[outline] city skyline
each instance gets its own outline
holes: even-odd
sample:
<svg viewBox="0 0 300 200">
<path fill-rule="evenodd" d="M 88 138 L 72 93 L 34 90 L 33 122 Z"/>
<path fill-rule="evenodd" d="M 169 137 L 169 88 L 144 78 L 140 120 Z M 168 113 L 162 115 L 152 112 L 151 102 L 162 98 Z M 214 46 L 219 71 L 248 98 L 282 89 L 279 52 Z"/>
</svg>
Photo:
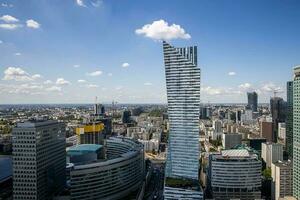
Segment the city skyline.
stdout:
<svg viewBox="0 0 300 200">
<path fill-rule="evenodd" d="M 100 102 L 108 103 L 113 100 L 123 103 L 166 103 L 166 87 L 164 80 L 163 61 L 161 57 L 161 40 L 171 41 L 175 46 L 198 45 L 198 65 L 202 68 L 201 93 L 201 103 L 247 103 L 246 92 L 257 90 L 259 103 L 267 103 L 273 94 L 272 89 L 278 89 L 284 92 L 277 95 L 286 99 L 286 82 L 292 79 L 292 70 L 285 70 L 298 64 L 297 54 L 300 50 L 298 36 L 297 6 L 300 2 L 292 1 L 288 4 L 278 1 L 235 2 L 229 1 L 219 2 L 222 6 L 213 2 L 199 1 L 187 5 L 180 1 L 164 2 L 155 1 L 129 4 L 125 1 L 72 0 L 68 1 L 29 1 L 25 3 L 14 1 L 1 1 L 0 12 L 0 104 L 19 103 L 92 103 L 96 95 Z M 184 11 L 183 7 L 190 11 Z"/>
</svg>

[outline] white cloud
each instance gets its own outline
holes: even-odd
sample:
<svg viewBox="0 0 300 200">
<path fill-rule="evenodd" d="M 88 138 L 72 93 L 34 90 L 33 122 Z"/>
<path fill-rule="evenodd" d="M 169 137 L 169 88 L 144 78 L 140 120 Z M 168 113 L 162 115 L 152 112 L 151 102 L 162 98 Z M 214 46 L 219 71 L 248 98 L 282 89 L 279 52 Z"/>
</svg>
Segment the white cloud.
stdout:
<svg viewBox="0 0 300 200">
<path fill-rule="evenodd" d="M 45 82 L 44 80 L 44 84 L 50 84 L 54 83 L 50 80 L 46 80 Z"/>
<path fill-rule="evenodd" d="M 81 66 L 78 64 L 73 65 L 74 68 L 79 68 Z"/>
<path fill-rule="evenodd" d="M 18 24 L 0 24 L 0 28 L 10 30 L 12 30 L 22 27 L 22 25 Z"/>
<path fill-rule="evenodd" d="M 151 24 L 147 24 L 142 27 L 143 28 L 137 29 L 136 28 L 135 33 L 139 35 L 143 35 L 143 36 L 157 40 L 163 40 L 182 39 L 189 39 L 192 37 L 187 33 L 186 33 L 184 29 L 179 25 L 174 24 L 170 25 L 165 21 L 161 19 L 161 20 L 151 22 L 153 23 Z"/>
<path fill-rule="evenodd" d="M 20 56 L 22 54 L 18 52 L 14 54 L 16 55 L 14 56 Z"/>
<path fill-rule="evenodd" d="M 45 89 L 48 91 L 58 91 L 58 92 L 62 90 L 61 87 L 57 86 L 52 86 L 48 88 Z"/>
<path fill-rule="evenodd" d="M 102 71 L 98 70 L 99 71 L 95 71 L 93 72 L 87 73 L 87 76 L 100 76 L 102 73 Z"/>
<path fill-rule="evenodd" d="M 270 92 L 277 91 L 282 92 L 282 88 L 279 86 L 274 85 L 276 84 L 269 82 L 271 83 L 267 83 L 263 85 L 262 84 L 261 90 L 266 92 Z"/>
<path fill-rule="evenodd" d="M 71 83 L 63 78 L 59 78 L 56 80 L 56 84 L 59 85 L 70 85 Z"/>
<path fill-rule="evenodd" d="M 103 1 L 99 0 L 95 1 L 92 1 L 91 3 L 93 7 L 100 7 L 103 3 Z"/>
<path fill-rule="evenodd" d="M 4 43 L 2 42 L 4 41 L 0 40 L 0 44 Z"/>
<path fill-rule="evenodd" d="M 84 7 L 88 7 L 84 4 L 83 0 L 76 0 L 76 4 L 79 6 Z"/>
<path fill-rule="evenodd" d="M 152 86 L 153 84 L 149 82 L 145 82 L 144 85 L 147 86 Z"/>
<path fill-rule="evenodd" d="M 252 87 L 253 86 L 249 83 L 246 83 L 239 85 L 239 88 L 245 90 L 251 89 Z"/>
<path fill-rule="evenodd" d="M 213 88 L 209 86 L 205 87 L 202 87 L 201 90 L 202 91 L 206 93 L 206 94 L 213 95 L 217 95 L 221 94 L 221 90 L 217 88 Z"/>
<path fill-rule="evenodd" d="M 130 65 L 130 64 L 125 62 L 125 63 L 122 64 L 122 67 L 125 68 L 129 67 Z"/>
<path fill-rule="evenodd" d="M 4 76 L 3 80 L 7 80 L 24 81 L 29 81 L 33 80 L 27 72 L 22 69 L 18 67 L 8 67 L 4 72 Z"/>
<path fill-rule="evenodd" d="M 30 19 L 26 21 L 26 26 L 30 28 L 37 29 L 40 27 L 40 24 L 36 21 L 32 19 Z"/>
<path fill-rule="evenodd" d="M 109 76 L 110 76 L 114 75 L 111 73 L 106 74 Z"/>
<path fill-rule="evenodd" d="M 0 17 L 0 21 L 1 20 L 7 23 L 12 23 L 20 21 L 16 18 L 10 15 L 4 15 Z"/>
<path fill-rule="evenodd" d="M 76 82 L 80 83 L 86 83 L 88 81 L 84 80 L 81 79 Z"/>
<path fill-rule="evenodd" d="M 89 84 L 85 86 L 88 88 L 98 88 L 100 86 L 93 84 Z"/>
<path fill-rule="evenodd" d="M 1 3 L 1 6 L 4 7 L 9 7 L 9 8 L 13 7 L 13 4 L 3 3 Z"/>
<path fill-rule="evenodd" d="M 236 74 L 236 72 L 229 72 L 228 75 L 231 76 L 235 76 Z"/>
<path fill-rule="evenodd" d="M 32 79 L 38 79 L 43 77 L 39 74 L 34 74 L 33 76 L 32 74 Z"/>
</svg>

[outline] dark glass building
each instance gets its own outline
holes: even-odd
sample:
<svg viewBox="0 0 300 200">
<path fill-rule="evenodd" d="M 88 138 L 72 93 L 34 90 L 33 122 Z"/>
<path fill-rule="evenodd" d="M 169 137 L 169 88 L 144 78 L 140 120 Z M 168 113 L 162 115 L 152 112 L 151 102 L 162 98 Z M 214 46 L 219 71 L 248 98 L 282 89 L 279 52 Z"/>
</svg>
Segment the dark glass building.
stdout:
<svg viewBox="0 0 300 200">
<path fill-rule="evenodd" d="M 283 98 L 279 97 L 272 97 L 270 101 L 270 106 L 273 122 L 273 132 L 274 130 L 273 137 L 273 141 L 275 142 L 277 141 L 278 133 L 278 123 L 280 122 L 284 122 L 286 121 L 287 111 L 287 102 L 284 101 Z"/>
<path fill-rule="evenodd" d="M 258 96 L 256 92 L 249 92 L 247 93 L 248 99 L 248 103 L 247 108 L 252 110 L 253 112 L 257 112 L 258 104 Z"/>
</svg>

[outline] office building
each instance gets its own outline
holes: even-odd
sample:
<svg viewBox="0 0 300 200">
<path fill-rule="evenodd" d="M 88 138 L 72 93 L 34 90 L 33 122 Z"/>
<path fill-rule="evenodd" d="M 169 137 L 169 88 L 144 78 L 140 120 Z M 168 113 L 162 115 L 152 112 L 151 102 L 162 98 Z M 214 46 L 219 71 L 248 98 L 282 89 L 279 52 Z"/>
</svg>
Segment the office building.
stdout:
<svg viewBox="0 0 300 200">
<path fill-rule="evenodd" d="M 293 175 L 292 162 L 290 161 L 279 161 L 277 162 L 272 164 L 271 170 L 273 182 L 272 183 L 272 199 L 277 200 L 278 200 L 287 196 L 292 196 L 293 192 L 292 181 L 292 173 Z"/>
<path fill-rule="evenodd" d="M 252 123 L 253 121 L 253 111 L 249 109 L 246 109 L 242 115 L 241 114 L 241 119 L 242 123 L 247 124 Z"/>
<path fill-rule="evenodd" d="M 157 139 L 152 139 L 150 140 L 138 140 L 139 142 L 143 144 L 144 148 L 144 151 L 147 152 L 153 153 L 154 152 L 158 152 L 159 148 L 159 140 Z"/>
<path fill-rule="evenodd" d="M 104 140 L 104 136 L 103 132 L 104 128 L 104 124 L 102 123 L 92 123 L 90 124 L 83 125 L 81 126 L 76 128 L 76 134 L 78 138 L 77 140 L 79 144 L 103 144 Z"/>
<path fill-rule="evenodd" d="M 131 112 L 129 110 L 125 110 L 123 113 L 122 118 L 122 123 L 126 124 L 131 123 Z"/>
<path fill-rule="evenodd" d="M 222 136 L 222 145 L 224 149 L 230 149 L 235 147 L 239 145 L 241 145 L 242 141 L 242 134 L 234 133 L 224 133 Z"/>
<path fill-rule="evenodd" d="M 270 168 L 272 163 L 275 163 L 279 161 L 279 160 L 283 160 L 283 145 L 281 144 L 276 143 L 272 143 L 266 142 L 268 143 L 262 143 L 262 158 L 266 164 L 266 167 Z"/>
<path fill-rule="evenodd" d="M 261 121 L 260 124 L 260 135 L 261 137 L 266 139 L 268 143 L 269 142 L 273 142 L 273 123 L 268 121 Z"/>
<path fill-rule="evenodd" d="M 270 100 L 270 108 L 273 121 L 273 133 L 274 131 L 273 138 L 273 142 L 277 142 L 278 134 L 278 123 L 287 121 L 286 120 L 287 112 L 287 102 L 286 102 L 280 97 L 272 97 Z"/>
<path fill-rule="evenodd" d="M 241 122 L 241 117 L 242 113 L 241 110 L 237 110 L 236 113 L 236 121 L 234 122 L 239 123 Z"/>
<path fill-rule="evenodd" d="M 290 159 L 291 158 L 293 157 L 293 83 L 294 82 L 290 81 L 288 82 L 287 83 L 287 113 L 286 130 L 286 148 Z"/>
<path fill-rule="evenodd" d="M 145 177 L 145 166 L 143 145 L 136 141 L 127 138 L 119 137 L 112 137 L 107 140 L 105 146 L 97 145 L 79 147 L 74 150 L 76 151 L 71 153 L 76 159 L 70 172 L 70 181 L 71 187 L 70 191 L 71 195 L 71 200 L 93 200 L 95 199 L 108 200 L 127 199 L 128 195 L 140 189 Z M 107 159 L 102 159 L 99 157 L 99 151 L 104 147 L 107 149 L 106 154 Z M 79 156 L 75 157 L 80 151 Z"/>
<path fill-rule="evenodd" d="M 264 138 L 249 138 L 249 146 L 254 149 L 258 152 L 259 152 L 259 155 L 261 155 L 262 145 L 262 143 L 266 143 L 268 141 Z"/>
<path fill-rule="evenodd" d="M 105 113 L 105 109 L 103 105 L 101 104 L 96 103 L 95 105 L 94 103 L 94 115 L 97 116 L 101 115 L 102 117 Z"/>
<path fill-rule="evenodd" d="M 286 149 L 286 123 L 278 123 L 278 142 L 284 145 L 285 148 L 283 149 Z"/>
<path fill-rule="evenodd" d="M 202 192 L 198 182 L 199 160 L 200 151 L 199 142 L 199 126 L 200 104 L 200 68 L 197 67 L 197 46 L 192 47 L 176 48 L 163 41 L 163 47 L 165 70 L 167 91 L 168 109 L 169 125 L 170 127 L 166 166 L 166 176 L 164 192 L 164 199 L 202 199 Z M 189 180 L 189 184 L 184 187 L 180 187 L 174 179 L 179 180 Z"/>
<path fill-rule="evenodd" d="M 253 112 L 257 112 L 258 104 L 258 96 L 256 92 L 249 92 L 247 93 L 248 101 L 247 108 L 252 110 Z"/>
<path fill-rule="evenodd" d="M 58 194 L 64 188 L 65 182 L 66 152 L 65 154 L 65 128 L 64 124 L 53 121 L 41 121 L 34 120 L 21 123 L 17 123 L 17 125 L 13 130 L 13 199 L 16 200 L 32 199 L 39 200 L 43 200 L 52 199 L 54 195 Z"/>
<path fill-rule="evenodd" d="M 213 123 L 213 127 L 214 131 L 218 133 L 222 133 L 224 131 L 222 130 L 223 124 L 222 126 L 222 121 L 218 120 L 214 120 Z"/>
<path fill-rule="evenodd" d="M 236 149 L 232 150 L 224 150 L 220 153 L 211 154 L 209 157 L 208 184 L 211 191 L 215 200 L 243 199 L 247 200 L 260 199 L 261 195 L 261 162 L 256 154 L 251 153 L 245 149 Z"/>
<path fill-rule="evenodd" d="M 300 105 L 300 66 L 296 66 L 294 69 L 293 91 L 293 196 L 298 199 L 300 199 L 300 111 L 299 113 Z"/>
</svg>

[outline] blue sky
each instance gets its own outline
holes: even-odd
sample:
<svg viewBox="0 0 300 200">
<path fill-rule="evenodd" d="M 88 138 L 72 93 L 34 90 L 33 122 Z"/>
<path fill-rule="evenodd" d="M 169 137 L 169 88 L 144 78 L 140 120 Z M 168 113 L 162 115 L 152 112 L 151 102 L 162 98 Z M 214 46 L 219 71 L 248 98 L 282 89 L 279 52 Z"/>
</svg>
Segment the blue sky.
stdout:
<svg viewBox="0 0 300 200">
<path fill-rule="evenodd" d="M 219 1 L 179 0 L 155 0 L 149 1 L 127 0 L 35 0 L 20 1 L 0 0 L 0 103 L 92 103 L 96 95 L 101 102 L 107 103 L 115 100 L 121 103 L 165 103 L 166 101 L 162 46 L 157 38 L 171 36 L 170 43 L 176 46 L 198 45 L 198 63 L 202 70 L 201 79 L 201 102 L 246 102 L 246 91 L 256 90 L 259 94 L 259 102 L 268 102 L 274 88 L 283 91 L 279 95 L 285 97 L 286 82 L 292 78 L 292 67 L 300 63 L 300 11 L 300 2 L 295 0 L 279 1 L 239 1 L 223 0 Z M 153 26 L 160 21 L 161 28 Z M 178 32 L 169 33 L 172 27 Z M 151 28 L 141 29 L 148 24 Z M 137 35 L 137 30 L 143 31 Z M 173 24 L 181 26 L 176 28 Z"/>
</svg>

